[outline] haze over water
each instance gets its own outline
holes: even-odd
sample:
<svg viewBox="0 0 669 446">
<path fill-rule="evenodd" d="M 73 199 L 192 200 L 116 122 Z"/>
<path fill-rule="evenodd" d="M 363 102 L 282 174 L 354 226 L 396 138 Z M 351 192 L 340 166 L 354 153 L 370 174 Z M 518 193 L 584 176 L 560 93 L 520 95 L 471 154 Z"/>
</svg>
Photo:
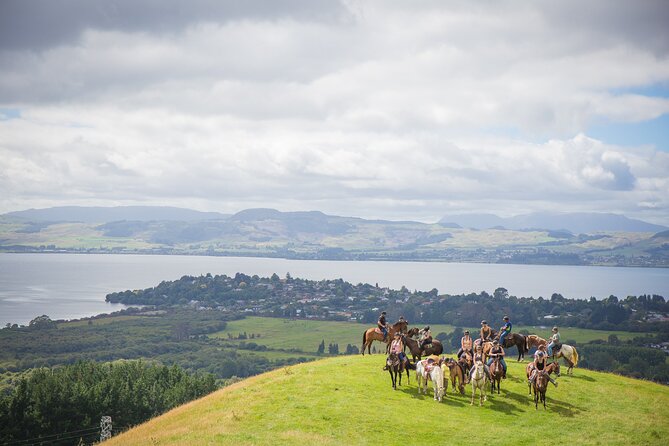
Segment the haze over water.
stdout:
<svg viewBox="0 0 669 446">
<path fill-rule="evenodd" d="M 151 287 L 165 280 L 175 280 L 184 275 L 217 274 L 235 275 L 236 271 L 251 275 L 268 276 L 275 273 L 283 277 L 288 271 L 292 276 L 315 280 L 340 278 L 355 284 L 360 282 L 398 289 L 404 285 L 411 290 L 429 290 L 436 287 L 440 294 L 456 294 L 485 291 L 492 293 L 496 287 L 504 286 L 511 295 L 549 298 L 555 291 L 567 298 L 605 298 L 612 294 L 623 298 L 628 295 L 657 294 L 669 297 L 669 269 L 651 268 L 621 268 L 599 267 L 403 262 L 290 260 L 273 258 L 182 256 L 43 254 L 0 254 L 0 324 L 13 323 L 25 324 L 35 317 L 46 313 L 53 319 L 71 319 L 120 310 L 125 306 L 105 303 L 105 296 L 110 292 Z"/>
</svg>

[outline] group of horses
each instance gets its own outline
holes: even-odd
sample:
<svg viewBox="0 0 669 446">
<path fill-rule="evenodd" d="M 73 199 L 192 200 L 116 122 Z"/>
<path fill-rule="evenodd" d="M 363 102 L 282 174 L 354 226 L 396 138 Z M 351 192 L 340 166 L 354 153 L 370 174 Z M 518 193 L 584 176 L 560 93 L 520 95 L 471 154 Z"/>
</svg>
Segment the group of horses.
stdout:
<svg viewBox="0 0 669 446">
<path fill-rule="evenodd" d="M 431 345 L 421 348 L 420 343 L 413 338 L 419 333 L 418 327 L 409 329 L 407 321 L 399 321 L 389 327 L 388 334 L 385 339 L 379 328 L 370 328 L 363 335 L 363 343 L 362 354 L 371 353 L 371 344 L 375 340 L 387 343 L 386 353 L 389 353 L 390 344 L 395 334 L 399 332 L 405 347 L 409 349 L 414 362 L 403 363 L 395 353 L 388 354 L 384 369 L 389 370 L 392 386 L 395 390 L 401 383 L 403 373 L 406 372 L 408 384 L 411 369 L 415 369 L 419 393 L 427 394 L 428 381 L 432 381 L 435 400 L 441 402 L 447 391 L 449 379 L 454 392 L 465 395 L 465 385 L 471 369 L 472 406 L 478 391 L 480 406 L 486 399 L 486 385 L 490 384 L 491 393 L 500 393 L 503 370 L 499 357 L 494 356 L 489 368 L 490 380 L 484 372 L 484 365 L 490 353 L 492 342 L 484 342 L 482 346 L 483 360 L 474 364 L 468 351 L 456 359 L 438 356 L 443 353 L 443 345 L 437 340 L 433 340 Z M 578 354 L 575 348 L 563 343 L 559 349 L 553 351 L 553 361 L 542 371 L 537 372 L 534 382 L 529 381 L 535 363 L 530 362 L 526 368 L 530 396 L 534 396 L 535 409 L 541 402 L 546 409 L 545 395 L 550 374 L 560 375 L 560 366 L 556 359 L 563 358 L 568 367 L 567 373 L 573 373 L 573 368 L 578 362 Z M 547 344 L 546 340 L 536 335 L 523 335 L 519 333 L 510 333 L 504 341 L 503 348 L 516 347 L 518 351 L 518 362 L 522 361 L 531 348 Z M 423 356 L 439 358 L 431 364 L 421 360 Z M 499 339 L 498 333 L 493 333 L 493 337 Z"/>
</svg>

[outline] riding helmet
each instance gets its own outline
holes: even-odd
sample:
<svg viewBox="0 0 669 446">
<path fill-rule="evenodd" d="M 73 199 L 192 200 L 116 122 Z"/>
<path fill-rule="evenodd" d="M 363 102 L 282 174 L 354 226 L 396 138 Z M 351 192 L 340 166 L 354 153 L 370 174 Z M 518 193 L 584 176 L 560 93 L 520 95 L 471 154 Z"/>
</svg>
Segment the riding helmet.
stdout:
<svg viewBox="0 0 669 446">
<path fill-rule="evenodd" d="M 504 316 L 503 319 L 503 320 L 508 321 L 509 319 L 509 317 L 508 316 Z"/>
<path fill-rule="evenodd" d="M 484 320 L 482 321 L 481 322 L 482 325 L 487 325 L 487 321 Z"/>
<path fill-rule="evenodd" d="M 428 325 L 429 326 L 425 326 L 423 330 L 425 331 L 430 330 L 430 326 Z"/>
<path fill-rule="evenodd" d="M 558 331 L 558 327 L 556 326 L 552 328 L 552 331 Z"/>
</svg>

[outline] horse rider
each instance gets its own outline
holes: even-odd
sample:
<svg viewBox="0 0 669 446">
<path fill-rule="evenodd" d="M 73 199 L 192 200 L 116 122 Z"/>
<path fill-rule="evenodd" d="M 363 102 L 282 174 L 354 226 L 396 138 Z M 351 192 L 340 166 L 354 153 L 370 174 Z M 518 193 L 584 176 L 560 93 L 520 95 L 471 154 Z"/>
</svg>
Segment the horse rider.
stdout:
<svg viewBox="0 0 669 446">
<path fill-rule="evenodd" d="M 498 340 L 494 340 L 493 345 L 491 349 L 489 354 L 490 358 L 488 359 L 487 364 L 489 366 L 491 365 L 495 357 L 499 357 L 500 362 L 503 367 L 503 374 L 502 378 L 506 380 L 507 365 L 504 359 L 505 353 L 503 348 Z"/>
<path fill-rule="evenodd" d="M 507 335 L 511 333 L 512 325 L 510 322 L 509 316 L 504 316 L 503 319 L 504 323 L 500 329 L 499 344 L 504 347 L 504 342 Z"/>
<path fill-rule="evenodd" d="M 382 311 L 377 323 L 378 327 L 379 327 L 383 334 L 383 340 L 385 343 L 388 333 L 388 331 L 386 317 L 386 311 Z"/>
<path fill-rule="evenodd" d="M 422 350 L 426 348 L 426 346 L 432 343 L 432 335 L 430 330 L 430 326 L 429 325 L 424 327 L 421 331 L 421 337 L 420 335 L 421 342 L 419 347 Z"/>
<path fill-rule="evenodd" d="M 397 354 L 399 359 L 407 366 L 408 364 L 408 359 L 404 352 L 403 353 L 404 347 L 404 343 L 399 331 L 394 334 L 394 338 L 391 344 L 390 349 L 390 353 L 394 353 Z"/>
<path fill-rule="evenodd" d="M 560 341 L 561 339 L 560 334 L 557 326 L 556 326 L 552 328 L 552 334 L 550 339 L 550 343 L 548 344 L 547 351 L 548 356 L 551 357 L 553 356 L 553 348 L 557 348 L 558 352 L 561 347 L 561 343 Z"/>
<path fill-rule="evenodd" d="M 483 362 L 483 357 L 482 346 L 478 345 L 475 350 L 473 357 L 473 364 L 470 370 L 469 375 L 470 381 L 473 376 L 475 368 L 477 362 Z M 488 365 L 484 363 L 484 372 L 489 382 L 491 379 L 490 371 Z"/>
<path fill-rule="evenodd" d="M 457 353 L 458 360 L 465 352 L 469 352 L 473 357 L 472 345 L 473 347 L 473 341 L 470 335 L 469 330 L 465 330 L 464 335 L 461 339 L 461 347 Z"/>
<path fill-rule="evenodd" d="M 546 344 L 541 344 L 536 352 L 535 352 L 533 365 L 534 365 L 532 372 L 529 379 L 530 383 L 534 384 L 537 374 L 542 372 L 545 369 L 547 360 L 549 356 L 546 351 Z M 552 383 L 557 387 L 558 383 L 552 378 L 548 374 L 548 380 Z"/>
<path fill-rule="evenodd" d="M 490 340 L 492 336 L 492 330 L 490 326 L 488 325 L 486 320 L 481 321 L 480 337 L 481 341 L 481 345 L 485 342 Z"/>
</svg>

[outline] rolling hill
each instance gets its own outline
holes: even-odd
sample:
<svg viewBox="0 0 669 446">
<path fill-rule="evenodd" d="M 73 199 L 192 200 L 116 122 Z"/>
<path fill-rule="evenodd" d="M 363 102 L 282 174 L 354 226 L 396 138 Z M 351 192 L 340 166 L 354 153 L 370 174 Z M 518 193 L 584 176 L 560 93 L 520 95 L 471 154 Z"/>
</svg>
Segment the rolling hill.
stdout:
<svg viewBox="0 0 669 446">
<path fill-rule="evenodd" d="M 512 225 L 521 229 L 506 229 L 502 226 L 485 229 L 470 228 L 472 224 L 488 225 L 499 222 L 498 217 L 482 215 L 458 224 L 445 222 L 432 224 L 408 221 L 386 221 L 328 215 L 318 211 L 304 212 L 282 212 L 272 209 L 247 209 L 231 216 L 174 208 L 154 207 L 82 208 L 71 207 L 24 211 L 0 215 L 0 251 L 19 252 L 58 252 L 180 254 L 277 257 L 293 259 L 438 261 L 457 262 L 637 266 L 669 266 L 669 246 L 662 237 L 653 238 L 655 228 L 666 228 L 615 216 L 569 214 L 551 222 L 542 217 Z M 582 234 L 588 228 L 598 233 Z M 576 221 L 586 226 L 574 226 Z"/>
<path fill-rule="evenodd" d="M 113 438 L 104 444 L 113 445 L 270 444 L 274 445 L 333 444 L 493 444 L 510 442 L 520 445 L 553 444 L 664 445 L 669 435 L 669 387 L 610 374 L 577 369 L 573 376 L 561 376 L 558 389 L 550 387 L 547 396 L 548 410 L 536 409 L 528 396 L 524 376 L 524 365 L 509 361 L 509 379 L 503 382 L 501 394 L 490 397 L 483 407 L 470 406 L 470 388 L 463 397 L 450 392 L 441 404 L 417 393 L 414 376 L 395 392 L 391 389 L 388 374 L 382 370 L 384 359 L 382 355 L 366 356 L 342 356 L 280 369 L 244 380 L 180 407 Z"/>
</svg>

